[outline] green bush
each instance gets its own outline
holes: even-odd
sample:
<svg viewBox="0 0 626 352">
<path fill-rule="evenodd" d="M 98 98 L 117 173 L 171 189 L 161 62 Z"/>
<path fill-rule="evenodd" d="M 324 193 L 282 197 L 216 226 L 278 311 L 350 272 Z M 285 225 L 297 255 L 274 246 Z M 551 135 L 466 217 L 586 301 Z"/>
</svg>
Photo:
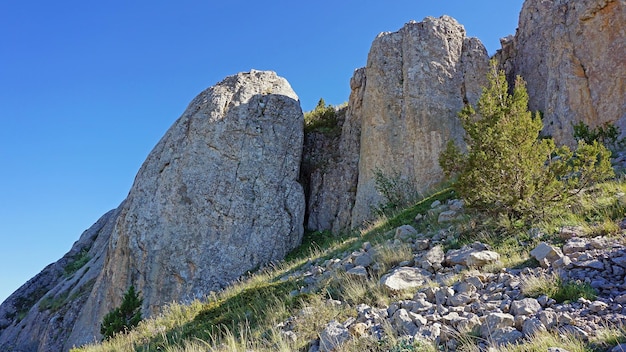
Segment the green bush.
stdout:
<svg viewBox="0 0 626 352">
<path fill-rule="evenodd" d="M 573 124 L 574 138 L 578 141 L 583 141 L 588 144 L 591 144 L 596 141 L 601 143 L 608 148 L 615 150 L 623 146 L 625 142 L 624 139 L 618 139 L 620 133 L 619 128 L 611 123 L 606 123 L 591 130 L 588 125 L 581 121 L 576 124 Z"/>
<path fill-rule="evenodd" d="M 381 169 L 376 169 L 372 172 L 374 173 L 375 189 L 383 198 L 383 202 L 372 209 L 378 215 L 392 216 L 395 211 L 408 206 L 416 202 L 420 197 L 419 193 L 416 189 L 415 184 L 416 183 L 402 177 L 399 172 L 395 171 L 390 174 L 384 173 Z"/>
<path fill-rule="evenodd" d="M 522 220 L 526 222 L 547 216 L 566 204 L 576 192 L 591 184 L 614 176 L 610 163 L 610 153 L 603 145 L 594 141 L 591 145 L 579 140 L 578 148 L 573 152 L 566 147 L 557 148 L 551 138 L 538 138 L 543 126 L 539 115 L 528 111 L 528 96 L 524 81 L 518 76 L 512 95 L 508 93 L 508 86 L 504 73 L 496 69 L 497 63 L 492 60 L 488 86 L 484 90 L 475 109 L 468 104 L 458 115 L 466 132 L 467 154 L 463 154 L 458 147 L 450 143 L 440 156 L 440 164 L 446 175 L 458 175 L 457 190 L 467 202 L 468 206 L 492 215 L 506 215 L 512 223 Z"/>
<path fill-rule="evenodd" d="M 335 130 L 338 126 L 338 124 L 336 108 L 331 105 L 326 105 L 324 99 L 320 98 L 317 105 L 314 110 L 311 111 L 304 114 L 305 127 L 305 131 L 309 132 L 311 131 L 330 132 Z"/>
<path fill-rule="evenodd" d="M 111 337 L 118 333 L 127 331 L 138 325 L 138 323 L 142 320 L 141 307 L 143 300 L 135 290 L 134 286 L 131 285 L 125 294 L 122 303 L 120 307 L 114 309 L 105 315 L 101 324 L 100 331 L 104 338 L 106 339 Z"/>
</svg>

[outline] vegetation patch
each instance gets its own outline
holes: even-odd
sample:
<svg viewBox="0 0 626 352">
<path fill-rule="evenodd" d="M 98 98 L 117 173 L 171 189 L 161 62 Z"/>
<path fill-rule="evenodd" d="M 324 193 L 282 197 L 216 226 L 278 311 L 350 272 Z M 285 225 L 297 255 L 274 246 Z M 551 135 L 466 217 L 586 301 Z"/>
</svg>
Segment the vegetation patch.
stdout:
<svg viewBox="0 0 626 352">
<path fill-rule="evenodd" d="M 542 275 L 538 276 L 530 275 L 525 277 L 521 284 L 522 293 L 526 296 L 535 298 L 540 296 L 545 295 L 553 299 L 558 303 L 562 303 L 568 301 L 575 301 L 580 298 L 584 298 L 590 300 L 595 300 L 597 296 L 597 292 L 588 283 L 573 281 L 564 281 L 554 273 L 550 275 Z"/>
<path fill-rule="evenodd" d="M 72 275 L 85 265 L 91 258 L 88 253 L 88 249 L 83 249 L 78 253 L 74 256 L 72 258 L 68 264 L 64 268 L 64 277 L 69 277 Z"/>
<path fill-rule="evenodd" d="M 337 108 L 329 104 L 326 104 L 323 98 L 321 97 L 313 111 L 304 113 L 304 123 L 305 121 L 304 129 L 305 133 L 316 132 L 327 134 L 334 134 L 340 132 L 338 121 L 338 116 Z"/>
</svg>

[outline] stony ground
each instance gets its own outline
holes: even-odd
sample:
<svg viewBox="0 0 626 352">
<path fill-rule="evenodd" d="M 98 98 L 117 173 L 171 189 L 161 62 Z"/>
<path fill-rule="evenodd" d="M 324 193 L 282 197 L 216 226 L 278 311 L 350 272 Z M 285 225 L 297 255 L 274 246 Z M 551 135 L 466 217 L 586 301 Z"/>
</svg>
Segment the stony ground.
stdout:
<svg viewBox="0 0 626 352">
<path fill-rule="evenodd" d="M 409 293 L 413 298 L 394 301 L 385 306 L 353 305 L 354 315 L 343 321 L 328 321 L 318 340 L 311 341 L 309 351 L 334 351 L 349 340 L 363 338 L 383 339 L 386 334 L 394 334 L 407 341 L 422 340 L 449 351 L 456 351 L 468 336 L 472 336 L 481 350 L 513 343 L 522 343 L 539 331 L 557 331 L 586 341 L 605 326 L 618 326 L 626 324 L 626 248 L 619 239 L 603 237 L 583 238 L 581 228 L 563 228 L 560 233 L 563 246 L 555 246 L 542 242 L 532 250 L 531 255 L 541 264 L 520 269 L 503 268 L 496 270 L 500 255 L 485 244 L 477 242 L 458 249 L 444 251 L 445 234 L 430 238 L 417 232 L 410 224 L 395 229 L 395 239 L 380 246 L 364 243 L 361 249 L 337 258 L 311 262 L 288 277 L 301 276 L 307 284 L 300 292 L 315 290 L 324 280 L 344 273 L 355 280 L 365 280 L 380 277 L 378 284 L 393 292 Z M 523 294 L 538 279 L 571 282 L 578 287 L 592 287 L 597 295 L 591 299 L 580 298 L 560 303 L 545 294 Z M 389 247 L 410 246 L 414 259 L 402 262 L 384 273 L 380 272 L 382 265 L 376 261 L 377 253 L 383 245 Z M 462 201 L 452 200 L 444 204 L 432 204 L 439 215 L 439 222 L 453 221 L 462 209 Z M 295 339 L 294 324 L 301 316 L 293 316 L 280 325 L 284 335 Z M 347 303 L 330 299 L 327 305 L 346 305 Z M 315 314 L 304 308 L 299 315 Z M 623 350 L 624 345 L 614 347 L 615 352 Z"/>
</svg>

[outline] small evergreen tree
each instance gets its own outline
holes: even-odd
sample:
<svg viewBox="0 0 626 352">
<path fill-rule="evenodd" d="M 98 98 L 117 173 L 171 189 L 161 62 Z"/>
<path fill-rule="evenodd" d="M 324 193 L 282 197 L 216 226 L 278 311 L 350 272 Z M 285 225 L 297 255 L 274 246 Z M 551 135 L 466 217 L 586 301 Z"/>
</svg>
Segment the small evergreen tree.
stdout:
<svg viewBox="0 0 626 352">
<path fill-rule="evenodd" d="M 508 93 L 508 86 L 503 72 L 497 70 L 497 63 L 493 59 L 488 78 L 489 82 L 478 101 L 477 110 L 468 104 L 458 115 L 467 134 L 466 138 L 468 153 L 464 154 L 451 142 L 440 156 L 440 165 L 446 174 L 458 174 L 457 189 L 471 207 L 493 215 L 504 214 L 512 221 L 523 219 L 528 220 L 546 215 L 570 198 L 572 191 L 612 176 L 613 172 L 609 161 L 610 153 L 605 147 L 596 142 L 590 145 L 581 140 L 575 154 L 566 147 L 557 148 L 551 139 L 538 137 L 543 126 L 539 115 L 528 111 L 528 97 L 523 80 L 518 76 L 512 95 Z"/>
<path fill-rule="evenodd" d="M 134 286 L 131 285 L 125 294 L 121 306 L 114 309 L 105 316 L 101 324 L 100 331 L 104 338 L 109 338 L 120 332 L 124 332 L 138 325 L 138 323 L 142 320 L 141 307 L 143 300 L 135 290 Z"/>
</svg>

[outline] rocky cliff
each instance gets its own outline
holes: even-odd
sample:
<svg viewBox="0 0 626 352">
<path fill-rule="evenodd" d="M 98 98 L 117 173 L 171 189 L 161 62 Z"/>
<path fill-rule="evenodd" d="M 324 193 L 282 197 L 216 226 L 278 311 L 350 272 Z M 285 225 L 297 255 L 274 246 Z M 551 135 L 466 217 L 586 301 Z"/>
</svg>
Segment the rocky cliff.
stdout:
<svg viewBox="0 0 626 352">
<path fill-rule="evenodd" d="M 302 237 L 305 205 L 303 190 L 297 181 L 301 159 L 303 134 L 303 117 L 298 98 L 286 80 L 271 72 L 253 71 L 229 77 L 198 95 L 152 151 L 140 169 L 127 198 L 119 208 L 102 219 L 80 239 L 85 245 L 76 245 L 66 257 L 85 252 L 93 258 L 68 279 L 62 272 L 69 259 L 55 263 L 27 284 L 2 305 L 0 345 L 4 350 L 43 351 L 60 351 L 98 338 L 100 321 L 107 312 L 120 304 L 124 293 L 131 284 L 140 290 L 144 300 L 143 315 L 152 315 L 165 303 L 202 297 L 212 290 L 219 289 L 245 273 L 269 262 L 279 260 L 300 243 Z"/>
<path fill-rule="evenodd" d="M 93 288 L 96 279 L 102 270 L 108 247 L 108 242 L 123 205 L 105 214 L 91 227 L 83 233 L 68 253 L 58 261 L 48 266 L 14 293 L 0 305 L 0 351 L 62 351 L 67 339 Z"/>
<path fill-rule="evenodd" d="M 519 75 L 526 79 L 529 96 L 529 109 L 543 113 L 544 133 L 553 136 L 557 143 L 573 144 L 573 124 L 582 121 L 593 127 L 609 122 L 617 125 L 624 132 L 626 128 L 626 0 L 584 0 L 576 1 L 558 0 L 554 1 L 526 0 L 520 15 L 518 30 L 515 36 L 502 40 L 503 48 L 496 56 L 507 71 L 509 78 Z"/>
<path fill-rule="evenodd" d="M 358 166 L 358 186 L 350 225 L 356 227 L 371 217 L 371 207 L 383 201 L 375 188 L 374 171 L 381 170 L 416 185 L 418 191 L 423 191 L 443 179 L 437 158 L 448 140 L 461 141 L 464 133 L 457 114 L 466 102 L 475 103 L 481 92 L 488 65 L 488 58 L 485 48 L 478 39 L 467 37 L 464 27 L 449 16 L 438 18 L 429 17 L 418 23 L 414 22 L 408 23 L 397 32 L 380 34 L 373 42 L 365 70 L 366 84 L 362 96 L 350 101 L 350 105 L 360 105 L 361 115 L 360 160 Z"/>
<path fill-rule="evenodd" d="M 339 125 L 341 132 L 337 135 L 330 135 L 318 132 L 308 133 L 305 139 L 302 173 L 307 185 L 307 229 L 312 230 L 329 230 L 335 234 L 351 228 L 351 215 L 357 189 L 362 107 L 361 102 L 366 83 L 364 69 L 356 69 L 350 83 L 351 93 L 348 106 L 338 112 L 340 116 Z"/>
</svg>

